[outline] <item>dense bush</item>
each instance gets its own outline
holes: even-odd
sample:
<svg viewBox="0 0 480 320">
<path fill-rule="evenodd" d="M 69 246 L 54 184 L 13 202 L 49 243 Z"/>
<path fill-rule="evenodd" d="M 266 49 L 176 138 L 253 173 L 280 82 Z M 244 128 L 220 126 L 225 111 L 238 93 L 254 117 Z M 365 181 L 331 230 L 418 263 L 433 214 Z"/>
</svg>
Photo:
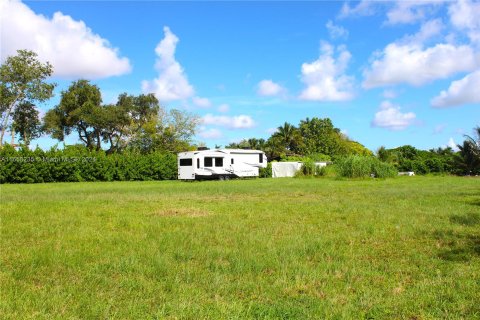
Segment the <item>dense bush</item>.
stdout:
<svg viewBox="0 0 480 320">
<path fill-rule="evenodd" d="M 368 177 L 372 176 L 380 178 L 394 177 L 398 174 L 395 168 L 391 165 L 387 163 L 382 162 L 376 158 L 367 156 L 352 155 L 344 158 L 339 159 L 336 163 L 336 171 L 340 177 L 357 178 Z"/>
<path fill-rule="evenodd" d="M 108 155 L 103 151 L 92 151 L 82 146 L 68 146 L 63 149 L 53 148 L 45 152 L 38 148 L 32 151 L 27 148 L 17 150 L 7 145 L 0 149 L 0 183 L 30 183 L 53 182 L 93 181 L 158 180 L 177 179 L 177 160 L 175 154 L 167 153 L 156 153 L 143 154 L 132 152 Z"/>
</svg>

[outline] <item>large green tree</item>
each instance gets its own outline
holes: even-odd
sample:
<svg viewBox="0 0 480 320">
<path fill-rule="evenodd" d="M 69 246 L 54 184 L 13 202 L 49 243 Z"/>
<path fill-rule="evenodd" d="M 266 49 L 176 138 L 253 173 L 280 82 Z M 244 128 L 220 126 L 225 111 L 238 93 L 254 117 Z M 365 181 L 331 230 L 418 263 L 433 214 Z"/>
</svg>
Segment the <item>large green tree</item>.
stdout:
<svg viewBox="0 0 480 320">
<path fill-rule="evenodd" d="M 140 150 L 142 152 L 147 152 L 155 150 L 162 151 L 178 152 L 187 150 L 191 148 L 196 130 L 200 122 L 199 117 L 188 112 L 175 109 L 168 110 L 160 108 L 156 117 L 146 123 L 134 138 L 131 143 L 132 148 Z"/>
<path fill-rule="evenodd" d="M 115 105 L 108 105 L 104 107 L 104 119 L 102 135 L 104 143 L 110 143 L 109 152 L 119 151 L 127 147 L 131 141 L 135 139 L 142 134 L 143 129 L 150 123 L 156 121 L 160 108 L 159 102 L 153 94 L 135 96 L 124 93 L 119 96 L 118 101 Z"/>
<path fill-rule="evenodd" d="M 16 132 L 20 135 L 20 139 L 24 144 L 28 146 L 31 140 L 40 137 L 42 129 L 41 122 L 39 118 L 39 112 L 31 102 L 26 101 L 22 103 L 18 104 L 13 114 L 13 119 L 12 126 Z"/>
<path fill-rule="evenodd" d="M 107 153 L 120 151 L 126 148 L 135 149 L 146 153 L 156 150 L 178 152 L 189 148 L 199 121 L 198 117 L 175 109 L 168 111 L 161 107 L 156 97 L 152 94 L 135 96 L 124 93 L 119 96 L 116 104 L 103 105 L 99 88 L 86 80 L 80 80 L 73 83 L 66 91 L 62 92 L 62 97 L 59 105 L 47 112 L 44 123 L 45 131 L 51 134 L 53 138 L 63 141 L 67 135 L 76 132 L 79 138 L 88 148 L 99 150 L 104 145 L 108 145 Z"/>
<path fill-rule="evenodd" d="M 334 158 L 332 159 L 352 154 L 365 155 L 373 155 L 372 152 L 359 143 L 348 139 L 348 137 L 341 133 L 340 129 L 336 128 L 328 117 L 323 119 L 314 117 L 313 119 L 308 118 L 300 121 L 299 128 L 300 135 L 302 138 L 302 143 L 300 146 L 300 153 L 305 155 L 316 154 L 323 154 Z"/>
<path fill-rule="evenodd" d="M 458 145 L 459 150 L 459 158 L 457 162 L 461 170 L 466 174 L 480 174 L 480 125 L 474 129 L 474 136 L 464 135 L 465 139 L 462 145 Z"/>
<path fill-rule="evenodd" d="M 283 125 L 278 127 L 276 131 L 272 136 L 274 138 L 275 142 L 281 144 L 286 154 L 294 154 L 298 152 L 302 143 L 302 139 L 299 130 L 294 126 L 287 122 L 286 121 Z"/>
<path fill-rule="evenodd" d="M 3 144 L 4 136 L 8 128 L 12 129 L 12 141 L 15 135 L 15 130 L 20 131 L 27 132 L 29 129 L 18 127 L 23 123 L 17 122 L 16 126 L 12 126 L 13 119 L 15 112 L 24 113 L 28 113 L 28 110 L 23 110 L 23 107 L 30 108 L 36 102 L 44 102 L 52 97 L 55 84 L 46 82 L 46 79 L 51 76 L 53 72 L 53 66 L 49 63 L 41 63 L 38 59 L 36 53 L 26 50 L 18 50 L 17 55 L 8 57 L 0 68 L 0 110 L 1 114 L 0 131 L 0 148 Z"/>
<path fill-rule="evenodd" d="M 60 103 L 55 107 L 47 112 L 44 119 L 45 125 L 45 131 L 51 134 L 53 138 L 63 141 L 67 135 L 73 132 L 77 132 L 79 138 L 89 149 L 101 149 L 102 133 L 102 126 L 105 119 L 101 104 L 102 100 L 99 88 L 86 80 L 79 80 L 74 82 L 66 91 L 62 91 Z"/>
</svg>

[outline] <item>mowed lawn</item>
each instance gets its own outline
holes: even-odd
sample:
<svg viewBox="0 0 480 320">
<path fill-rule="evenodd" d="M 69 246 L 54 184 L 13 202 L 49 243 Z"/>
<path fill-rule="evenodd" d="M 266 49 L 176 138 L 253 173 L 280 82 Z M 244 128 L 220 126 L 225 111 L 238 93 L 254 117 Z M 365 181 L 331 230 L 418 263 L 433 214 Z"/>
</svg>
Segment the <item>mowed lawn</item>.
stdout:
<svg viewBox="0 0 480 320">
<path fill-rule="evenodd" d="M 402 177 L 388 180 L 278 179 L 195 182 L 166 181 L 152 182 L 69 183 L 1 186 L 1 213 L 0 318 L 5 319 L 337 319 L 480 319 L 480 179 L 455 177 Z"/>
</svg>

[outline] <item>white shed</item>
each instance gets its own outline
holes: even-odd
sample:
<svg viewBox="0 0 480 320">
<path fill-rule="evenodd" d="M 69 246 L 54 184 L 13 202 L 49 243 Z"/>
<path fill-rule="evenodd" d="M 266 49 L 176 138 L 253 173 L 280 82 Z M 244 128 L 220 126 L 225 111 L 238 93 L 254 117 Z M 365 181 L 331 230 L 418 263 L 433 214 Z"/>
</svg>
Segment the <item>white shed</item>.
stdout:
<svg viewBox="0 0 480 320">
<path fill-rule="evenodd" d="M 296 172 L 300 170 L 302 166 L 303 162 L 272 162 L 272 178 L 289 177 L 294 177 Z M 316 166 L 323 167 L 327 165 L 327 162 L 315 162 Z"/>
</svg>

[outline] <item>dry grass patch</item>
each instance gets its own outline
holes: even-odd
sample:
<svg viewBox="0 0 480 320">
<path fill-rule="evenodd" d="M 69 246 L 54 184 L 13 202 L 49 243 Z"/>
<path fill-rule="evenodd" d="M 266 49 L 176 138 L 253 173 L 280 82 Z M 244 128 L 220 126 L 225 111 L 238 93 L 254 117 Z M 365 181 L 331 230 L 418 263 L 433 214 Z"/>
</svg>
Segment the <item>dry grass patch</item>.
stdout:
<svg viewBox="0 0 480 320">
<path fill-rule="evenodd" d="M 201 217 L 211 215 L 211 212 L 206 210 L 195 208 L 163 208 L 161 209 L 155 210 L 155 211 L 149 214 L 150 215 L 164 217 Z"/>
</svg>

